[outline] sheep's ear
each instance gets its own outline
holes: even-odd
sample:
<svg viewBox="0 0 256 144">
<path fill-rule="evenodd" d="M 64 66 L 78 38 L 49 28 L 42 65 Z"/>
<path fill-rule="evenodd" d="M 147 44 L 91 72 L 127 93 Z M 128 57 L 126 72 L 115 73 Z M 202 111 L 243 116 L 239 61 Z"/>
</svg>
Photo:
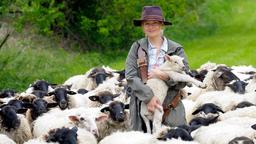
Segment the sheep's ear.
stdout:
<svg viewBox="0 0 256 144">
<path fill-rule="evenodd" d="M 95 118 L 95 121 L 99 121 L 97 122 L 103 121 L 108 119 L 108 115 L 104 114 L 105 115 L 100 115 L 100 116 Z"/>
<path fill-rule="evenodd" d="M 27 112 L 27 108 L 20 108 L 22 109 L 18 109 L 17 112 L 17 113 L 22 114 L 26 113 Z"/>
<path fill-rule="evenodd" d="M 67 91 L 67 93 L 71 95 L 75 95 L 77 93 L 73 91 Z"/>
<path fill-rule="evenodd" d="M 120 94 L 114 94 L 113 97 L 114 98 L 118 97 Z"/>
<path fill-rule="evenodd" d="M 256 130 L 256 124 L 255 124 L 250 127 L 255 130 Z"/>
<path fill-rule="evenodd" d="M 72 122 L 79 122 L 79 118 L 76 116 L 68 116 L 69 120 Z"/>
<path fill-rule="evenodd" d="M 125 109 L 129 109 L 129 104 L 125 104 Z"/>
<path fill-rule="evenodd" d="M 95 96 L 89 96 L 89 99 L 92 101 L 99 101 L 99 96 L 93 95 Z"/>
<path fill-rule="evenodd" d="M 51 92 L 49 92 L 48 95 L 50 96 L 55 94 L 55 92 L 53 91 Z"/>
<path fill-rule="evenodd" d="M 58 103 L 47 103 L 47 108 L 52 108 L 58 106 Z"/>
<path fill-rule="evenodd" d="M 104 107 L 106 108 L 102 108 L 100 111 L 103 113 L 108 112 L 106 111 L 110 111 L 109 107 Z"/>
<path fill-rule="evenodd" d="M 73 127 L 71 130 L 75 132 L 79 131 L 78 130 L 78 128 L 77 127 Z"/>
<path fill-rule="evenodd" d="M 171 61 L 171 56 L 167 55 L 164 56 L 166 57 L 164 57 L 166 61 Z"/>
</svg>

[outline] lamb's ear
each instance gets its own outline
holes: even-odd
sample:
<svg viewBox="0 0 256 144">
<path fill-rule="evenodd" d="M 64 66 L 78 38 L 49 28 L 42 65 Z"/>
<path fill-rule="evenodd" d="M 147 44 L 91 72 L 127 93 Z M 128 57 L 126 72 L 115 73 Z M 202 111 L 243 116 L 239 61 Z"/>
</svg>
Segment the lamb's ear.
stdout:
<svg viewBox="0 0 256 144">
<path fill-rule="evenodd" d="M 109 107 L 104 107 L 106 108 L 102 108 L 100 111 L 103 113 L 108 112 L 106 111 L 110 111 Z"/>
<path fill-rule="evenodd" d="M 104 114 L 102 115 L 101 115 L 95 118 L 95 121 L 99 121 L 97 122 L 102 121 L 103 121 L 108 119 L 108 115 Z"/>
<path fill-rule="evenodd" d="M 47 108 L 52 108 L 58 106 L 58 103 L 47 103 Z"/>
<path fill-rule="evenodd" d="M 129 109 L 129 104 L 125 104 L 125 109 Z"/>
<path fill-rule="evenodd" d="M 72 116 L 68 116 L 69 120 L 72 122 L 79 122 L 79 118 L 77 116 L 71 115 Z"/>
<path fill-rule="evenodd" d="M 77 93 L 73 91 L 68 90 L 70 91 L 67 91 L 67 93 L 71 95 L 75 95 Z"/>
<path fill-rule="evenodd" d="M 114 94 L 113 97 L 114 98 L 118 97 L 120 94 Z"/>
<path fill-rule="evenodd" d="M 89 99 L 92 101 L 99 101 L 99 96 L 93 95 L 94 96 L 89 96 Z"/>
<path fill-rule="evenodd" d="M 20 108 L 22 109 L 18 109 L 17 112 L 19 114 L 25 114 L 26 113 L 28 109 L 26 108 Z"/>
<path fill-rule="evenodd" d="M 166 61 L 171 61 L 171 56 L 170 56 L 166 54 L 164 58 L 165 58 Z"/>
</svg>

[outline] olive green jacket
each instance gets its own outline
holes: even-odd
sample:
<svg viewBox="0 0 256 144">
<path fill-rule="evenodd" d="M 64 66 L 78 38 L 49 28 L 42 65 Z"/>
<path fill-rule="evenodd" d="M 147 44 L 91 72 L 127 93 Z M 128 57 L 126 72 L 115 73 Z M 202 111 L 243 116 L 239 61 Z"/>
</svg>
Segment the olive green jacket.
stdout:
<svg viewBox="0 0 256 144">
<path fill-rule="evenodd" d="M 137 55 L 138 48 L 139 46 L 143 48 L 147 55 L 148 49 L 148 42 L 147 38 L 143 38 L 133 43 L 127 57 L 126 62 L 125 73 L 128 85 L 131 89 L 132 90 L 130 102 L 130 120 L 131 130 L 137 130 L 142 131 L 142 120 L 139 113 L 140 105 L 141 101 L 145 102 L 147 105 L 151 99 L 154 95 L 151 89 L 143 83 L 140 77 L 140 74 L 139 69 L 137 63 L 138 56 Z M 184 105 L 180 102 L 177 107 L 173 110 L 171 112 L 165 121 L 168 125 L 173 126 L 181 125 L 186 123 Z M 166 97 L 163 104 L 164 106 L 170 103 L 170 102 L 174 97 L 177 93 L 179 89 L 183 88 L 186 84 L 187 83 L 176 82 L 169 80 L 170 81 L 166 81 L 166 82 L 169 87 L 169 89 Z M 188 68 L 187 57 L 186 59 L 185 53 L 182 46 L 175 42 L 170 40 L 168 40 L 168 49 L 167 54 L 172 55 L 178 55 L 182 57 L 184 57 L 184 62 L 187 68 Z"/>
</svg>

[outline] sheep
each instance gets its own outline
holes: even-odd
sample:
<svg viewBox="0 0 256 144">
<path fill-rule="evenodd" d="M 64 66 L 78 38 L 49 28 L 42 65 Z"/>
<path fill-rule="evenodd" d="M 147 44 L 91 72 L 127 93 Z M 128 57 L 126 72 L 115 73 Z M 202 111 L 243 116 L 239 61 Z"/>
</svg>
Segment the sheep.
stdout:
<svg viewBox="0 0 256 144">
<path fill-rule="evenodd" d="M 110 103 L 109 106 L 105 107 L 101 109 L 101 112 L 106 113 L 108 113 L 108 115 L 103 115 L 97 118 L 97 119 L 96 123 L 98 128 L 99 134 L 98 138 L 97 136 L 98 141 L 99 141 L 106 136 L 109 135 L 114 132 L 119 131 L 128 131 L 129 129 L 129 113 L 124 109 L 129 109 L 129 105 L 125 105 L 124 103 L 118 101 L 114 101 Z"/>
<path fill-rule="evenodd" d="M 112 135 L 107 136 L 100 141 L 99 144 L 200 144 L 194 141 L 183 141 L 179 139 L 173 139 L 169 140 L 169 139 L 166 141 L 162 141 L 157 139 L 157 135 L 153 135 L 148 133 L 144 133 L 139 131 L 128 131 L 122 132 L 118 131 L 111 134 Z"/>
<path fill-rule="evenodd" d="M 19 144 L 23 144 L 23 142 L 28 140 L 32 138 L 31 129 L 27 119 L 22 115 L 16 113 L 16 111 L 15 107 L 7 105 L 7 106 L 2 107 L 0 111 L 0 133 L 2 133 L 6 135 L 12 139 L 17 143 Z"/>
<path fill-rule="evenodd" d="M 71 77 L 62 84 L 67 85 L 71 85 L 71 89 L 77 89 L 84 88 L 89 91 L 95 89 L 97 86 L 108 78 L 113 76 L 113 74 L 112 73 L 107 71 L 102 67 L 96 67 L 94 68 L 93 68 L 88 71 L 83 75 L 76 75 Z"/>
<path fill-rule="evenodd" d="M 255 134 L 254 130 L 251 127 L 251 125 L 255 124 L 255 118 L 243 117 L 234 117 L 232 118 L 226 119 L 226 120 L 215 123 L 208 126 L 204 126 L 192 132 L 192 134 L 191 134 L 195 141 L 198 141 L 199 143 L 210 144 L 216 143 L 221 144 L 226 144 L 236 137 L 245 136 L 252 139 L 254 138 Z"/>
<path fill-rule="evenodd" d="M 60 109 L 64 110 L 65 109 L 69 107 L 69 95 L 73 95 L 77 93 L 76 92 L 69 90 L 66 88 L 62 86 L 55 88 L 54 91 L 48 93 L 49 95 L 53 95 L 53 99 L 58 103 Z"/>
<path fill-rule="evenodd" d="M 256 106 L 251 106 L 249 107 L 239 108 L 233 111 L 229 111 L 225 113 L 220 115 L 219 118 L 219 120 L 223 120 L 233 117 L 247 117 L 256 118 Z"/>
<path fill-rule="evenodd" d="M 16 91 L 12 89 L 5 89 L 1 91 L 0 94 L 0 98 L 7 98 L 14 97 L 16 93 Z"/>
<path fill-rule="evenodd" d="M 0 144 L 16 144 L 14 141 L 7 136 L 3 134 L 0 134 Z"/>
<path fill-rule="evenodd" d="M 231 140 L 228 144 L 240 144 L 238 143 L 247 144 L 254 144 L 253 140 L 247 137 L 243 136 L 239 137 L 237 137 Z"/>
<path fill-rule="evenodd" d="M 58 144 L 67 144 L 65 143 L 72 144 L 97 144 L 97 141 L 94 135 L 86 130 L 85 129 L 77 128 L 78 127 L 68 128 L 63 127 L 61 128 L 53 129 L 51 130 L 45 135 L 41 137 L 34 139 L 32 139 L 24 143 L 25 144 L 47 144 L 51 143 Z"/>
<path fill-rule="evenodd" d="M 184 69 L 185 71 L 185 67 L 183 62 L 183 58 L 180 57 L 175 55 L 171 56 L 166 55 L 165 58 L 166 59 L 165 63 L 158 68 L 162 71 L 166 72 L 173 81 L 177 81 L 188 82 L 192 83 L 199 87 L 204 88 L 206 87 L 203 83 L 185 74 Z M 142 102 L 140 114 L 146 125 L 147 131 L 147 132 L 151 133 L 151 129 L 150 127 L 149 120 L 153 120 L 153 132 L 156 132 L 161 126 L 163 111 L 164 110 L 155 110 L 153 116 L 152 114 L 148 112 L 146 104 Z M 146 85 L 150 87 L 152 90 L 155 96 L 159 98 L 161 104 L 162 104 L 166 95 L 167 95 L 168 87 L 164 81 L 160 79 L 156 78 L 153 78 L 148 80 Z"/>
<path fill-rule="evenodd" d="M 95 122 L 95 118 L 97 117 L 100 112 L 99 108 L 97 109 L 88 108 L 84 108 L 80 107 L 82 108 L 76 108 L 64 110 L 55 109 L 51 110 L 47 113 L 44 114 L 36 119 L 33 123 L 33 133 L 34 137 L 38 137 L 47 133 L 49 130 L 57 128 L 66 127 L 71 127 L 76 126 L 80 128 L 83 128 L 87 130 L 96 135 L 98 135 L 98 130 Z"/>
<path fill-rule="evenodd" d="M 25 93 L 29 94 L 36 90 L 47 92 L 49 92 L 53 91 L 53 87 L 52 86 L 56 85 L 54 84 L 50 84 L 48 81 L 44 80 L 39 80 L 35 81 L 32 85 L 31 83 L 29 87 L 24 93 Z"/>
</svg>

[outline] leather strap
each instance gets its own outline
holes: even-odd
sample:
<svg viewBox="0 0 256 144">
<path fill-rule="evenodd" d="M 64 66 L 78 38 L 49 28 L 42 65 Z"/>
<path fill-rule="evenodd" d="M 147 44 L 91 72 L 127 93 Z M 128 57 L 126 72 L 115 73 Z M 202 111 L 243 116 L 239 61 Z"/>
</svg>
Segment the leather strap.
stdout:
<svg viewBox="0 0 256 144">
<path fill-rule="evenodd" d="M 176 95 L 171 101 L 170 104 L 165 107 L 163 105 L 163 109 L 164 113 L 162 119 L 162 123 L 164 123 L 166 118 L 167 118 L 172 109 L 175 109 L 177 106 L 181 98 L 181 91 L 179 90 Z"/>
<path fill-rule="evenodd" d="M 138 57 L 137 62 L 139 69 L 141 78 L 144 84 L 145 83 L 147 82 L 148 72 L 148 68 L 146 54 L 145 50 L 143 50 L 143 49 L 137 41 L 138 47 L 138 52 L 137 50 Z"/>
</svg>

